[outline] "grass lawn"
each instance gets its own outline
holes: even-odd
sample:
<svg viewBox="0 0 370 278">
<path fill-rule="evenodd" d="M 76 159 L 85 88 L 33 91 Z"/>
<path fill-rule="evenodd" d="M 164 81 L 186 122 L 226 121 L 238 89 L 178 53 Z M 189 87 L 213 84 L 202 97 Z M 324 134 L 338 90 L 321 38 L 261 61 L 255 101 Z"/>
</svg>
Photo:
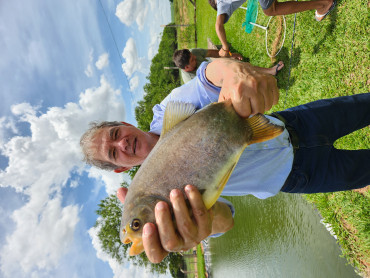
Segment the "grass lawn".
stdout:
<svg viewBox="0 0 370 278">
<path fill-rule="evenodd" d="M 196 28 L 194 20 L 195 12 L 194 6 L 192 5 L 190 1 L 186 0 L 173 0 L 173 7 L 175 14 L 175 24 L 188 25 L 190 26 L 177 27 L 177 31 L 178 29 L 177 38 L 179 47 L 184 48 L 192 48 L 196 47 Z"/>
<path fill-rule="evenodd" d="M 297 14 L 293 54 L 290 62 L 290 57 L 293 31 L 294 15 L 286 16 L 287 25 L 286 38 L 283 48 L 276 58 L 271 58 L 266 54 L 264 30 L 255 27 L 251 34 L 247 34 L 242 27 L 245 17 L 245 10 L 237 9 L 225 26 L 227 37 L 233 51 L 242 54 L 245 59 L 254 65 L 264 67 L 270 67 L 280 60 L 284 61 L 285 66 L 278 76 L 278 85 L 280 89 L 280 102 L 270 112 L 284 109 L 319 99 L 370 92 L 369 51 L 368 47 L 369 27 L 367 1 L 359 0 L 341 0 L 328 18 L 321 22 L 315 22 L 313 10 Z M 364 192 L 343 192 L 331 194 L 321 194 L 305 195 L 306 199 L 317 207 L 324 220 L 331 225 L 338 238 L 339 242 L 348 261 L 362 272 L 367 272 L 370 278 L 370 194 L 368 190 Z M 216 12 L 210 7 L 207 0 L 196 0 L 196 25 L 197 47 L 207 48 L 207 38 L 211 39 L 215 44 L 220 44 L 215 29 Z M 336 142 L 336 147 L 346 149 L 370 149 L 370 127 L 361 130 L 342 138 Z M 188 41 L 192 38 L 190 27 L 185 31 L 186 37 L 179 32 L 179 49 L 195 47 L 195 42 Z M 178 10 L 185 11 L 185 6 L 192 23 L 194 8 L 188 0 L 173 0 Z M 266 25 L 269 18 L 259 9 L 257 24 Z M 186 17 L 186 13 L 182 13 L 182 17 L 175 17 L 176 23 L 180 23 Z M 291 68 L 290 78 L 288 83 L 289 67 L 291 61 Z"/>
<path fill-rule="evenodd" d="M 188 278 L 193 278 L 197 277 L 201 278 L 205 277 L 205 264 L 204 257 L 202 251 L 201 245 L 199 244 L 196 249 L 197 254 L 195 258 L 193 257 L 188 258 L 188 257 L 185 258 L 186 270 L 186 274 Z M 185 252 L 184 251 L 185 256 L 193 253 L 193 249 L 192 249 Z"/>
<path fill-rule="evenodd" d="M 205 262 L 204 257 L 202 251 L 202 250 L 200 243 L 197 247 L 197 262 L 198 276 L 199 278 L 204 277 L 205 277 Z"/>
</svg>

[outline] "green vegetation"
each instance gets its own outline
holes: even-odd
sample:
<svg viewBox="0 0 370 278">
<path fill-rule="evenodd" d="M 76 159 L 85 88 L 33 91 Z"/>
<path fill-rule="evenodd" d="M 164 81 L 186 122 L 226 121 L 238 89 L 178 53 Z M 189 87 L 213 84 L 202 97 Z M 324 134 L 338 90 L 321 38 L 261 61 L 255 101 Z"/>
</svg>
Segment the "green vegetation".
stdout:
<svg viewBox="0 0 370 278">
<path fill-rule="evenodd" d="M 197 263 L 198 277 L 206 277 L 205 274 L 205 262 L 204 257 L 202 251 L 202 249 L 200 243 L 197 247 Z"/>
<path fill-rule="evenodd" d="M 303 12 L 297 15 L 293 54 L 291 61 L 291 75 L 288 83 L 289 67 L 294 19 L 294 15 L 286 15 L 287 25 L 286 39 L 283 49 L 276 58 L 272 59 L 267 56 L 265 48 L 265 34 L 263 30 L 255 27 L 251 34 L 245 33 L 242 27 L 245 17 L 245 11 L 241 9 L 236 11 L 225 26 L 228 40 L 232 50 L 241 54 L 253 65 L 268 67 L 280 60 L 284 61 L 285 67 L 279 75 L 278 80 L 278 85 L 280 89 L 280 100 L 278 105 L 274 107 L 272 111 L 276 111 L 320 99 L 368 92 L 370 87 L 368 64 L 369 59 L 368 40 L 368 21 L 367 2 L 358 0 L 354 1 L 346 0 L 339 2 L 337 8 L 321 23 L 314 21 L 314 11 Z M 369 194 L 368 190 L 362 193 L 353 191 L 328 194 L 321 194 L 305 195 L 305 198 L 311 202 L 317 207 L 325 222 L 330 224 L 338 238 L 344 254 L 348 261 L 362 272 L 369 273 L 370 258 L 369 249 L 370 228 L 369 213 L 370 209 Z M 196 25 L 197 29 L 198 47 L 207 48 L 207 36 L 216 44 L 220 43 L 215 31 L 215 25 L 216 13 L 206 1 L 197 1 Z M 337 148 L 350 149 L 370 149 L 370 127 L 363 129 L 340 139 L 335 144 Z M 266 26 L 268 19 L 260 8 L 257 23 Z M 179 43 L 179 48 L 186 47 Z"/>
<path fill-rule="evenodd" d="M 143 100 L 138 102 L 138 105 L 135 109 L 135 113 L 139 128 L 145 131 L 148 131 L 153 117 L 152 107 L 156 104 L 160 103 L 174 88 L 180 86 L 179 79 L 179 71 L 176 69 L 165 69 L 165 67 L 173 67 L 175 66 L 172 60 L 173 52 L 177 49 L 176 36 L 176 28 L 166 27 L 163 31 L 162 39 L 159 48 L 158 52 L 152 60 L 149 77 L 147 75 L 148 82 L 144 87 L 145 94 Z"/>
<path fill-rule="evenodd" d="M 180 25 L 190 25 L 188 26 L 178 27 L 177 42 L 181 48 L 192 48 L 196 47 L 196 28 L 194 20 L 195 14 L 194 6 L 192 4 L 189 0 L 176 0 L 173 2 L 174 12 L 175 24 Z"/>
<path fill-rule="evenodd" d="M 200 278 L 206 277 L 205 274 L 206 273 L 205 268 L 205 263 L 201 245 L 199 244 L 196 248 L 196 257 L 191 256 L 193 255 L 194 248 L 191 249 L 185 252 L 184 253 L 184 263 L 186 270 L 186 277 L 191 278 L 199 277 Z"/>
</svg>

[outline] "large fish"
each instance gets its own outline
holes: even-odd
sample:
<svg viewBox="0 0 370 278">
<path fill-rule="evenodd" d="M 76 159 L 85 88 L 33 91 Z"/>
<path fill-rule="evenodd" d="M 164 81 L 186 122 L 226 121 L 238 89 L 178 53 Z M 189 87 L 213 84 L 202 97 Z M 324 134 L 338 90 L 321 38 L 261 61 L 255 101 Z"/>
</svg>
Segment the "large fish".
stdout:
<svg viewBox="0 0 370 278">
<path fill-rule="evenodd" d="M 154 208 L 157 202 L 164 201 L 170 205 L 169 193 L 172 189 L 177 188 L 183 191 L 184 185 L 191 184 L 196 186 L 201 193 L 207 210 L 216 202 L 229 178 L 236 164 L 247 145 L 272 139 L 282 133 L 283 127 L 271 124 L 267 118 L 261 114 L 245 119 L 240 117 L 235 111 L 230 101 L 218 103 L 213 103 L 196 112 L 192 104 L 173 102 L 168 103 L 165 112 L 162 132 L 159 140 L 136 174 L 130 186 L 125 200 L 121 223 L 120 233 L 121 241 L 126 244 L 133 242 L 129 254 L 134 255 L 140 254 L 144 250 L 141 235 L 144 224 L 150 222 L 155 223 Z"/>
</svg>

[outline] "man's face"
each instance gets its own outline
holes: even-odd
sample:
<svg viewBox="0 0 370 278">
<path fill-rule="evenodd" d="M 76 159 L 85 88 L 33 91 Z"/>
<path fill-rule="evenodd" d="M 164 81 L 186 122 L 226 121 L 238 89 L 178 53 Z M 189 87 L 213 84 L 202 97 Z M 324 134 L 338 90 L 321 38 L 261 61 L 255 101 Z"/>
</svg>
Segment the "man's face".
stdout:
<svg viewBox="0 0 370 278">
<path fill-rule="evenodd" d="M 191 55 L 190 57 L 189 64 L 185 66 L 185 69 L 183 69 L 187 72 L 191 72 L 195 70 L 197 65 L 197 63 L 196 56 L 192 54 L 189 55 Z"/>
<path fill-rule="evenodd" d="M 156 135 L 144 132 L 133 126 L 119 125 L 121 126 L 106 127 L 98 131 L 93 140 L 93 148 L 95 148 L 96 153 L 94 158 L 100 160 L 110 162 L 121 167 L 117 170 L 125 171 L 134 166 L 139 165 L 143 162 L 157 142 L 158 138 Z"/>
</svg>

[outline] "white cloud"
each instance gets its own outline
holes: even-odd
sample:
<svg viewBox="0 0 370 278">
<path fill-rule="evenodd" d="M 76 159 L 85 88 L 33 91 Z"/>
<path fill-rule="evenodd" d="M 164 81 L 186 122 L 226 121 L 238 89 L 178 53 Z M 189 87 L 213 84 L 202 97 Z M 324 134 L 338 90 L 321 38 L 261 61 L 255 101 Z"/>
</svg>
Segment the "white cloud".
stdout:
<svg viewBox="0 0 370 278">
<path fill-rule="evenodd" d="M 68 250 L 68 246 L 73 240 L 74 228 L 79 220 L 78 215 L 78 206 L 71 206 L 61 207 L 61 200 L 60 196 L 50 200 L 43 204 L 39 202 L 38 198 L 33 195 L 29 203 L 13 213 L 12 218 L 17 224 L 16 230 L 7 239 L 7 244 L 1 249 L 1 267 L 6 276 L 11 277 L 20 277 L 18 274 L 20 269 L 25 273 L 31 273 L 36 274 L 38 270 L 48 271 L 55 267 L 63 254 Z"/>
<path fill-rule="evenodd" d="M 84 72 L 87 77 L 92 77 L 93 75 L 93 68 L 92 64 L 93 58 L 93 49 L 91 49 L 89 53 L 89 63 L 86 68 Z"/>
<path fill-rule="evenodd" d="M 171 14 L 170 10 L 165 1 L 149 0 L 150 8 L 151 10 L 155 10 L 156 12 L 148 14 L 148 18 L 150 15 L 150 19 L 147 21 L 153 23 L 146 27 L 149 29 L 147 31 L 150 35 L 150 40 L 148 48 L 148 59 L 150 60 L 157 54 L 160 41 L 162 37 L 161 33 L 163 32 L 163 27 L 160 26 L 170 23 L 171 18 Z"/>
<path fill-rule="evenodd" d="M 129 82 L 130 90 L 132 92 L 134 92 L 139 85 L 139 78 L 136 74 L 136 76 L 132 77 Z"/>
<path fill-rule="evenodd" d="M 7 140 L 7 137 L 10 136 L 10 133 L 14 134 L 18 134 L 19 131 L 13 118 L 0 117 L 0 130 L 2 130 L 2 132 L 0 134 L 0 145 L 4 145 Z"/>
<path fill-rule="evenodd" d="M 126 45 L 123 51 L 122 56 L 125 60 L 126 61 L 123 65 L 122 63 L 122 68 L 125 74 L 129 77 L 130 77 L 136 72 L 141 72 L 145 74 L 147 74 L 149 69 L 148 70 L 148 65 L 150 65 L 150 63 L 146 58 L 142 57 L 138 57 L 138 53 L 137 51 L 136 44 L 133 38 L 129 38 L 126 43 Z"/>
<path fill-rule="evenodd" d="M 19 135 L 10 139 L 0 146 L 0 152 L 9 159 L 9 163 L 5 170 L 0 170 L 1 187 L 9 186 L 26 195 L 28 200 L 23 206 L 13 212 L 11 216 L 15 224 L 15 230 L 7 237 L 5 245 L 0 250 L 1 273 L 6 277 L 38 277 L 56 267 L 59 259 L 69 250 L 79 218 L 80 207 L 74 205 L 62 206 L 61 189 L 66 186 L 72 172 L 87 170 L 81 161 L 81 155 L 79 145 L 79 139 L 91 120 L 125 120 L 125 110 L 124 103 L 119 90 L 114 90 L 102 76 L 99 88 L 91 88 L 80 94 L 79 103 L 68 103 L 63 107 L 50 107 L 46 113 L 41 113 L 38 107 L 32 107 L 28 102 L 12 106 L 12 112 L 19 120 L 29 124 L 31 133 L 28 137 Z M 114 175 L 101 171 L 97 175 L 96 170 L 92 169 L 93 176 L 107 182 L 107 191 L 114 192 L 122 180 L 122 175 Z"/>
<path fill-rule="evenodd" d="M 84 72 L 87 77 L 92 77 L 93 75 L 93 68 L 91 64 L 89 64 L 86 68 Z"/>
<path fill-rule="evenodd" d="M 36 115 L 36 111 L 39 107 L 37 106 L 33 107 L 28 103 L 19 103 L 21 104 L 13 105 L 12 104 L 11 111 L 15 116 L 22 116 L 22 120 L 23 118 L 26 120 L 25 116 L 29 117 L 34 116 Z"/>
<path fill-rule="evenodd" d="M 95 64 L 98 69 L 101 70 L 105 67 L 109 65 L 109 54 L 107 53 L 103 53 L 105 54 L 100 55 L 97 62 Z"/>
<path fill-rule="evenodd" d="M 102 180 L 105 186 L 105 189 L 108 195 L 112 194 L 116 194 L 117 189 L 119 188 L 122 181 L 126 181 L 129 182 L 130 180 L 129 176 L 125 173 L 120 175 L 118 175 L 112 171 L 107 171 L 92 167 L 89 171 L 89 176 L 90 178 L 94 178 L 100 180 Z"/>
<path fill-rule="evenodd" d="M 92 46 L 100 53 L 104 52 L 103 39 L 100 30 L 101 24 L 97 15 L 98 3 L 91 4 L 91 1 L 83 0 L 72 3 L 61 1 L 56 2 L 35 0 L 23 2 L 21 6 L 13 1 L 1 2 L 0 16 L 1 20 L 0 35 L 1 54 L 0 75 L 3 82 L 0 83 L 0 91 L 3 99 L 0 103 L 1 113 L 9 115 L 9 107 L 20 100 L 36 103 L 42 100 L 46 101 L 53 99 L 55 103 L 62 103 L 75 97 L 75 92 L 87 87 L 90 82 L 83 73 L 87 67 L 89 52 Z M 52 99 L 50 96 L 51 92 L 56 92 Z"/>
<path fill-rule="evenodd" d="M 116 15 L 124 25 L 131 26 L 135 21 L 138 26 L 139 30 L 143 31 L 145 21 L 148 11 L 149 8 L 147 4 L 146 0 L 124 0 L 124 1 L 118 4 L 116 8 Z"/>
<path fill-rule="evenodd" d="M 72 180 L 70 183 L 70 187 L 72 188 L 76 188 L 79 184 L 79 180 Z"/>
</svg>

